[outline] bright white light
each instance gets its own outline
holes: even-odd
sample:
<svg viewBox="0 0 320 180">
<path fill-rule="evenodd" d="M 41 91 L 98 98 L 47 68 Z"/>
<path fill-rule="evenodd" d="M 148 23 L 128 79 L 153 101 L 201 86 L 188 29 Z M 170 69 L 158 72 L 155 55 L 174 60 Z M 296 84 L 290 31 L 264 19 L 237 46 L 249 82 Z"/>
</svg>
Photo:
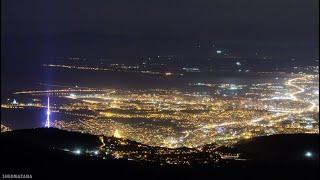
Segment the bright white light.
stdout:
<svg viewBox="0 0 320 180">
<path fill-rule="evenodd" d="M 100 153 L 98 151 L 94 151 L 94 154 L 97 155 Z"/>
<path fill-rule="evenodd" d="M 306 129 L 310 129 L 313 128 L 313 125 L 310 124 L 305 126 Z"/>
<path fill-rule="evenodd" d="M 47 115 L 47 119 L 46 120 L 45 127 L 49 128 L 50 126 L 50 101 L 48 100 L 50 100 L 48 96 L 48 99 L 47 104 L 48 102 L 47 107 L 47 113 L 46 111 Z"/>
<path fill-rule="evenodd" d="M 18 104 L 15 98 L 12 103 L 13 104 Z"/>
<path fill-rule="evenodd" d="M 239 88 L 237 86 L 231 85 L 232 86 L 228 89 L 233 90 L 237 90 Z"/>
<path fill-rule="evenodd" d="M 217 54 L 221 54 L 223 52 L 221 50 L 217 50 L 216 52 Z"/>
<path fill-rule="evenodd" d="M 305 156 L 309 158 L 312 157 L 312 153 L 309 151 L 308 150 L 305 154 Z"/>
<path fill-rule="evenodd" d="M 236 65 L 239 66 L 242 64 L 240 62 L 236 62 Z"/>
<path fill-rule="evenodd" d="M 79 149 L 78 149 L 74 151 L 74 154 L 80 155 L 81 154 L 81 150 Z"/>
</svg>

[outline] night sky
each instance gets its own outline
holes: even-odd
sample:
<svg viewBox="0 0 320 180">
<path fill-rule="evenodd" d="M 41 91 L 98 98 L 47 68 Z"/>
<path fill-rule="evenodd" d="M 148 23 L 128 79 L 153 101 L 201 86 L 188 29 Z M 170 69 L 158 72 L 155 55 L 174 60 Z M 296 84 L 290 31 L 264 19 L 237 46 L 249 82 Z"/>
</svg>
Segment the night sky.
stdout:
<svg viewBox="0 0 320 180">
<path fill-rule="evenodd" d="M 104 1 L 80 0 L 49 0 L 1 0 L 1 52 L 2 76 L 10 77 L 22 72 L 33 73 L 34 67 L 47 62 L 48 57 L 61 56 L 119 57 L 124 56 L 134 59 L 138 56 L 164 54 L 182 54 L 191 52 L 200 45 L 204 52 L 214 44 L 225 44 L 246 47 L 264 46 L 276 48 L 283 47 L 301 47 L 307 50 L 307 54 L 313 54 L 318 45 L 318 0 L 312 0 L 195 0 L 183 0 L 179 1 L 171 0 L 108 0 Z M 301 53 L 298 51 L 289 49 L 284 53 Z"/>
<path fill-rule="evenodd" d="M 159 40 L 178 39 L 203 40 L 228 41 L 288 41 L 292 42 L 309 41 L 315 41 L 317 32 L 318 22 L 317 23 L 318 9 L 317 0 L 261 0 L 257 1 L 253 0 L 210 0 L 206 1 L 186 0 L 181 1 L 169 0 L 156 1 L 152 0 L 125 1 L 119 0 L 98 1 L 80 0 L 69 1 L 67 0 L 58 1 L 34 0 L 4 0 L 2 3 L 2 32 L 5 37 L 10 34 L 24 36 L 35 33 L 43 33 L 47 34 L 56 33 L 67 33 L 74 32 L 91 33 L 94 35 L 100 35 L 127 36 L 131 38 L 135 38 Z"/>
</svg>

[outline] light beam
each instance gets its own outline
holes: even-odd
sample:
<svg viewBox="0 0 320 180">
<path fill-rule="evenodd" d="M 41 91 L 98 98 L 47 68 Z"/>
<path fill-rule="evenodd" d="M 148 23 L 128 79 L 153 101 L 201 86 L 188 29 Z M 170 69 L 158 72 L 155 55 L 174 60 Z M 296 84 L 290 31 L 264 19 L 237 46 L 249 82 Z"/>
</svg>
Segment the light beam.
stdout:
<svg viewBox="0 0 320 180">
<path fill-rule="evenodd" d="M 50 126 L 50 113 L 51 115 L 50 108 L 50 100 L 48 96 L 47 107 L 47 117 L 45 125 L 46 128 L 49 128 Z"/>
</svg>

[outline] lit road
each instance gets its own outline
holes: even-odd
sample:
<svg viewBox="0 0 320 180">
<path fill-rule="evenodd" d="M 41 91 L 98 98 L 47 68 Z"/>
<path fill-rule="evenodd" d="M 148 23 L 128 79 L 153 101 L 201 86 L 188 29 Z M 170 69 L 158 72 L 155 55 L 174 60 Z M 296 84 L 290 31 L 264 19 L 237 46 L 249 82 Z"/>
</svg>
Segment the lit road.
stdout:
<svg viewBox="0 0 320 180">
<path fill-rule="evenodd" d="M 295 96 L 298 94 L 305 92 L 305 91 L 306 90 L 301 87 L 294 84 L 293 82 L 299 80 L 306 79 L 303 77 L 299 77 L 301 78 L 296 78 L 288 80 L 288 82 L 286 84 L 291 87 L 298 89 L 297 91 L 291 93 L 290 95 L 292 99 L 292 100 L 297 101 L 298 101 L 298 98 Z"/>
<path fill-rule="evenodd" d="M 296 95 L 300 94 L 306 91 L 305 90 L 305 89 L 299 86 L 294 84 L 295 81 L 300 80 L 304 80 L 307 78 L 305 77 L 301 77 L 297 78 L 291 79 L 286 83 L 286 85 L 297 89 L 298 90 L 291 93 L 290 94 L 290 98 L 291 96 L 292 100 L 297 101 L 302 101 L 304 100 L 300 100 Z M 309 111 L 313 111 L 314 107 L 315 109 L 317 105 L 313 102 L 312 101 L 308 101 L 308 103 L 311 105 L 306 109 Z M 302 111 L 300 112 L 305 112 L 303 111 Z"/>
<path fill-rule="evenodd" d="M 104 148 L 106 144 L 105 144 L 103 136 L 99 136 L 99 141 L 101 142 L 101 146 L 98 147 L 101 149 L 103 149 Z"/>
</svg>

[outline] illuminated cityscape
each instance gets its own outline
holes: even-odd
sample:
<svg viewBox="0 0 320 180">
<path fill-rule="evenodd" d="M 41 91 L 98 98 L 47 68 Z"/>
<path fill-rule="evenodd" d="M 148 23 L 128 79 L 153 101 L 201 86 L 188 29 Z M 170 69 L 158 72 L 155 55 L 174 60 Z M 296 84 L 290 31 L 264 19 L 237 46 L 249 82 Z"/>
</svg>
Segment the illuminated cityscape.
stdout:
<svg viewBox="0 0 320 180">
<path fill-rule="evenodd" d="M 202 92 L 161 89 L 137 90 L 106 89 L 88 88 L 77 88 L 57 89 L 45 91 L 34 90 L 15 92 L 14 94 L 32 97 L 36 96 L 40 97 L 48 94 L 53 98 L 61 98 L 68 99 L 68 103 L 54 104 L 51 108 L 54 113 L 67 115 L 59 119 L 55 119 L 52 123 L 54 127 L 71 131 L 76 131 L 98 135 L 113 136 L 133 140 L 147 145 L 172 148 L 183 147 L 196 147 L 212 143 L 217 143 L 221 145 L 231 145 L 243 139 L 274 134 L 313 133 L 319 133 L 318 113 L 319 109 L 319 90 L 318 75 L 313 74 L 287 74 L 284 78 L 273 83 L 243 84 L 232 84 L 188 83 L 190 87 L 209 87 L 206 91 Z M 10 104 L 2 104 L 2 108 L 33 108 L 46 107 L 43 104 L 8 103 Z M 50 110 L 48 97 L 46 127 L 49 127 Z"/>
<path fill-rule="evenodd" d="M 318 35 L 319 2 L 315 0 L 272 0 L 250 1 L 226 0 L 160 0 L 156 1 L 144 0 L 135 1 L 123 0 L 96 1 L 76 0 L 57 1 L 39 0 L 20 1 L 14 0 L 2 0 L 1 49 L 1 154 L 3 158 L 1 168 L 2 178 L 77 179 L 111 179 L 199 179 L 300 179 L 318 179 L 319 155 L 319 49 Z"/>
</svg>

